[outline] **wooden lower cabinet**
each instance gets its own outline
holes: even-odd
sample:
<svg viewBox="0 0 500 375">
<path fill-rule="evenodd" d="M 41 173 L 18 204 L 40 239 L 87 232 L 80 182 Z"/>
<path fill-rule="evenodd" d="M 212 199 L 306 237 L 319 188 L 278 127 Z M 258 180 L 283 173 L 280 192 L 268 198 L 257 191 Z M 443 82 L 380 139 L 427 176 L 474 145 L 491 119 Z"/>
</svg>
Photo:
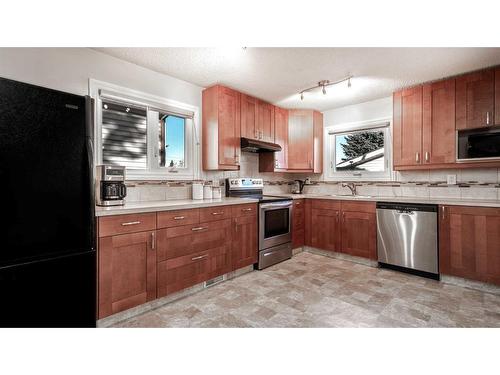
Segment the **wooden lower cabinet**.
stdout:
<svg viewBox="0 0 500 375">
<path fill-rule="evenodd" d="M 376 204 L 373 202 L 342 202 L 342 215 L 341 252 L 350 255 L 377 260 L 376 239 Z"/>
<path fill-rule="evenodd" d="M 439 230 L 440 273 L 489 283 L 500 284 L 500 208 L 491 208 L 456 206 L 441 206 L 439 214 Z"/>
<path fill-rule="evenodd" d="M 234 270 L 251 265 L 257 262 L 258 254 L 258 232 L 256 215 L 252 216 L 245 216 L 233 218 L 232 252 L 232 269 Z"/>
<path fill-rule="evenodd" d="M 303 246 L 305 242 L 305 214 L 304 199 L 298 200 L 293 200 L 292 225 L 292 248 L 297 248 Z"/>
<path fill-rule="evenodd" d="M 103 237 L 99 239 L 99 315 L 99 319 L 144 303 L 156 298 L 156 267 L 155 230 L 142 232 Z"/>
<path fill-rule="evenodd" d="M 306 204 L 306 216 L 305 220 L 306 224 L 306 244 L 310 246 L 329 251 L 341 252 L 349 255 L 373 259 L 377 259 L 376 246 L 376 227 L 375 202 L 357 202 L 326 200 L 314 200 Z M 310 219 L 306 218 L 310 210 Z M 310 204 L 310 209 L 307 208 L 307 204 Z"/>
<path fill-rule="evenodd" d="M 159 297 L 178 291 L 230 271 L 231 267 L 231 218 L 218 221 L 189 225 L 158 230 L 158 279 L 157 288 Z"/>
<path fill-rule="evenodd" d="M 340 203 L 332 200 L 313 200 L 311 206 L 311 227 L 310 231 L 311 241 L 310 239 L 311 246 L 324 250 L 331 251 L 339 251 L 341 243 L 340 240 L 340 223 L 339 219 L 340 211 Z"/>
</svg>

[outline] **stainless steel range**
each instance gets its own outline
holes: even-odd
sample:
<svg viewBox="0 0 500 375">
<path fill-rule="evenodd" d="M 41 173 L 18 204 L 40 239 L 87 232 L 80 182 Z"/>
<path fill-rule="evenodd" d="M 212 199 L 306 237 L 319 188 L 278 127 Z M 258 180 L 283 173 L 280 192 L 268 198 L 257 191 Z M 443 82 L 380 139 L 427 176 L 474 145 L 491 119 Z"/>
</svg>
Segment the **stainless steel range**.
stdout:
<svg viewBox="0 0 500 375">
<path fill-rule="evenodd" d="M 292 213 L 293 201 L 288 198 L 263 195 L 263 179 L 241 178 L 236 179 L 226 179 L 226 196 L 233 197 L 254 198 L 259 200 L 258 233 L 259 240 L 258 242 L 259 246 L 258 269 L 263 269 L 292 257 Z"/>
</svg>

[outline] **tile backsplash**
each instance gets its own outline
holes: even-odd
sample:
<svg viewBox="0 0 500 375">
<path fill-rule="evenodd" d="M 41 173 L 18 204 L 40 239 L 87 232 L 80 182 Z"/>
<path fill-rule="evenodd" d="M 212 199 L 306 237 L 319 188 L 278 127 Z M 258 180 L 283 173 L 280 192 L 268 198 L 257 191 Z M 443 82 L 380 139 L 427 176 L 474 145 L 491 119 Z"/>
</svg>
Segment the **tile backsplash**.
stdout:
<svg viewBox="0 0 500 375">
<path fill-rule="evenodd" d="M 500 200 L 500 169 L 494 168 L 479 168 L 477 169 L 448 170 L 394 171 L 394 181 L 356 181 L 358 194 L 375 196 L 388 197 L 451 198 Z M 349 189 L 341 187 L 341 182 L 323 181 L 323 175 L 313 175 L 278 173 L 258 173 L 258 154 L 242 153 L 239 171 L 202 171 L 201 179 L 205 181 L 219 181 L 222 185 L 225 178 L 247 177 L 262 178 L 265 184 L 264 194 L 277 194 L 290 193 L 294 178 L 310 177 L 314 185 L 309 185 L 304 188 L 304 193 L 315 194 L 349 194 Z M 179 199 L 191 199 L 191 181 L 128 181 L 127 202 Z M 450 186 L 446 183 L 448 175 L 456 175 L 456 184 Z"/>
</svg>

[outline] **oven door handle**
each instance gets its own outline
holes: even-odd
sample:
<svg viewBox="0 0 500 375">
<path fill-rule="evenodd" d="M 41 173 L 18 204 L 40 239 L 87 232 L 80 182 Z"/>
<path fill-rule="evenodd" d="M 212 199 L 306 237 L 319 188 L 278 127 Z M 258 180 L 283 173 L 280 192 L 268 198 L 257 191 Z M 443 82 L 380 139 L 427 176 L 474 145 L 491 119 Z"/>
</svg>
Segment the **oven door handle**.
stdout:
<svg viewBox="0 0 500 375">
<path fill-rule="evenodd" d="M 266 209 L 269 208 L 281 208 L 292 207 L 293 203 L 292 201 L 285 201 L 281 202 L 276 202 L 260 204 L 260 208 Z"/>
</svg>

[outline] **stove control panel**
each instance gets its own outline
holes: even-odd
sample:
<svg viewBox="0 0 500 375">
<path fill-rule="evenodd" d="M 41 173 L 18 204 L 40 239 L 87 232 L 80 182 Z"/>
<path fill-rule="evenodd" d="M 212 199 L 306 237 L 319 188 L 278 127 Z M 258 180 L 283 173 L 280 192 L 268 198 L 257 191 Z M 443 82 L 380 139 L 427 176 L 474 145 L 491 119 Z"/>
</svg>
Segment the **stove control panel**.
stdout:
<svg viewBox="0 0 500 375">
<path fill-rule="evenodd" d="M 262 189 L 264 185 L 263 184 L 263 179 L 255 178 L 236 178 L 232 179 L 227 179 L 227 182 L 229 190 L 254 189 Z"/>
</svg>

